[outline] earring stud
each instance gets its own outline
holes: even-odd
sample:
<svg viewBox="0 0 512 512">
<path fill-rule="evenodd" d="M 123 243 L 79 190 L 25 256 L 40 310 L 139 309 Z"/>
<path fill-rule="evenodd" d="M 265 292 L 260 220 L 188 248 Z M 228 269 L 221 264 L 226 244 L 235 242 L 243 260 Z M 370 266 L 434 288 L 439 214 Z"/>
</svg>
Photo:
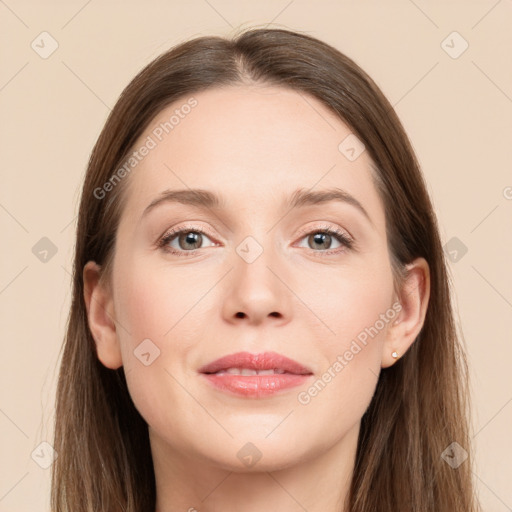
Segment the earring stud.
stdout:
<svg viewBox="0 0 512 512">
<path fill-rule="evenodd" d="M 398 354 L 397 351 L 393 351 L 391 355 L 392 355 L 392 357 L 396 359 L 398 358 Z"/>
</svg>

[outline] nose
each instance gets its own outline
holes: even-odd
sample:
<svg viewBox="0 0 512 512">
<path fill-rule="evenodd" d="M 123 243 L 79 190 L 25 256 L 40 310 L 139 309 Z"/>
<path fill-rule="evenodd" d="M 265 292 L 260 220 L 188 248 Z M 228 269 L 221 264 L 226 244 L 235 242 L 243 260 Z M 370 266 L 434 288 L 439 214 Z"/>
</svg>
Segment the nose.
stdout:
<svg viewBox="0 0 512 512">
<path fill-rule="evenodd" d="M 271 322 L 275 325 L 283 325 L 289 321 L 291 316 L 291 292 L 286 283 L 286 278 L 283 274 L 282 267 L 278 262 L 276 254 L 269 247 L 264 247 L 262 252 L 253 261 L 242 251 L 235 252 L 232 261 L 234 267 L 224 285 L 223 292 L 223 302 L 222 313 L 226 321 L 233 323 L 245 322 L 251 325 L 258 325 L 264 322 Z M 249 246 L 250 250 L 254 250 L 254 246 Z"/>
</svg>

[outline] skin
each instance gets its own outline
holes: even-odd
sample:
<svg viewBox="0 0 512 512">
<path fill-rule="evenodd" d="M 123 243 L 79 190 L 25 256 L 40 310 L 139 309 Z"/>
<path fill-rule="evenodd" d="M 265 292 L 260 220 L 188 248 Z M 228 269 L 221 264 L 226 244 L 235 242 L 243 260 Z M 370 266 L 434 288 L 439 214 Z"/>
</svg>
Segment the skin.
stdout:
<svg viewBox="0 0 512 512">
<path fill-rule="evenodd" d="M 351 130 L 316 99 L 285 88 L 258 85 L 238 85 L 195 93 L 198 104 L 137 166 L 129 177 L 125 206 L 117 234 L 112 279 L 108 284 L 99 281 L 100 269 L 93 261 L 84 266 L 85 296 L 89 322 L 101 362 L 112 370 L 124 364 L 130 395 L 148 425 L 157 485 L 157 512 L 205 510 L 212 511 L 341 511 L 353 470 L 360 421 L 375 391 L 380 370 L 394 364 L 393 351 L 403 356 L 420 331 L 425 318 L 430 286 L 428 265 L 422 257 L 409 264 L 409 276 L 399 296 L 395 296 L 386 236 L 384 207 L 372 181 L 368 151 L 351 162 L 337 148 Z M 280 353 L 310 367 L 315 376 L 306 384 L 264 399 L 236 397 L 209 386 L 197 372 L 202 365 L 236 351 Z M 401 304 L 401 310 L 388 322 L 308 404 L 299 403 L 298 393 L 305 391 L 345 353 L 358 334 L 374 324 L 394 304 Z M 141 219 L 144 210 L 164 189 L 202 188 L 223 195 L 227 204 L 221 209 L 204 209 L 178 203 L 161 204 Z M 371 222 L 352 205 L 335 201 L 288 210 L 283 200 L 298 188 L 318 190 L 336 186 L 356 197 L 368 212 Z M 190 231 L 208 229 L 194 255 L 176 256 L 155 245 L 170 228 L 182 226 Z M 335 238 L 318 247 L 307 235 L 322 232 L 326 225 L 350 234 L 358 248 L 345 250 Z M 264 251 L 249 264 L 235 250 L 248 235 L 254 238 Z M 161 352 L 147 367 L 133 354 L 138 345 L 148 337 Z M 167 120 L 185 99 L 162 110 L 134 146 L 138 148 L 159 123 Z M 262 456 L 252 467 L 243 463 L 236 453 L 250 441 Z M 190 245 L 175 238 L 170 244 L 175 250 L 190 251 Z M 329 250 L 340 250 L 338 254 L 320 255 Z"/>
</svg>

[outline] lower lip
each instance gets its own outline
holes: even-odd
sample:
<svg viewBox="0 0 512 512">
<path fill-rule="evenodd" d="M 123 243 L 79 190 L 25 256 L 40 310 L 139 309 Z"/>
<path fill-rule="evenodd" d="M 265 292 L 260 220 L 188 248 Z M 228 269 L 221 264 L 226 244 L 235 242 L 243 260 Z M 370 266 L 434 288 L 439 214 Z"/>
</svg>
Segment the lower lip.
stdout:
<svg viewBox="0 0 512 512">
<path fill-rule="evenodd" d="M 304 384 L 312 375 L 283 374 L 246 376 L 230 374 L 202 374 L 212 385 L 224 391 L 247 397 L 256 397 L 256 398 L 273 395 L 280 391 Z"/>
</svg>

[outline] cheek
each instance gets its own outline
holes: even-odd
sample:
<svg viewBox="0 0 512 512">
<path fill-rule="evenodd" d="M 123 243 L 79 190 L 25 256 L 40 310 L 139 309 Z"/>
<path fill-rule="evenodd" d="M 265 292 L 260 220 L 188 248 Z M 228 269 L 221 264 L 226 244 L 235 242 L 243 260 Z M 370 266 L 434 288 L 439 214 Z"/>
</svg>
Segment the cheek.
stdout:
<svg viewBox="0 0 512 512">
<path fill-rule="evenodd" d="M 118 325 L 117 331 L 121 349 L 124 369 L 130 394 L 137 408 L 148 421 L 158 423 L 160 414 L 166 408 L 157 406 L 159 401 L 171 403 L 181 391 L 179 385 L 172 375 L 178 377 L 185 372 L 190 353 L 199 340 L 205 338 L 204 330 L 208 328 L 204 321 L 205 312 L 201 309 L 205 302 L 201 300 L 211 286 L 211 278 L 203 279 L 198 275 L 191 281 L 190 276 L 178 269 L 172 272 L 148 261 L 142 262 L 134 260 L 119 261 L 117 269 L 119 278 L 115 282 L 115 313 Z"/>
<path fill-rule="evenodd" d="M 188 298 L 175 282 L 166 282 L 165 274 L 145 264 L 133 262 L 118 266 L 119 278 L 116 285 L 115 311 L 118 322 L 118 334 L 127 384 L 130 395 L 136 408 L 149 425 L 164 425 L 171 430 L 179 431 L 180 422 L 167 416 L 169 405 L 177 402 L 179 396 L 180 388 L 173 376 L 179 377 L 175 364 L 184 360 L 192 340 L 189 335 L 183 333 L 183 327 L 187 325 Z"/>
<path fill-rule="evenodd" d="M 310 293 L 304 292 L 304 296 L 308 295 L 308 305 L 317 315 L 321 319 L 323 336 L 319 337 L 318 345 L 322 353 L 323 366 L 312 385 L 299 395 L 298 402 L 318 418 L 331 415 L 334 422 L 345 427 L 362 416 L 369 404 L 375 390 L 381 366 L 382 351 L 388 328 L 397 316 L 397 312 L 392 306 L 392 297 L 393 287 L 391 271 L 383 265 L 378 272 L 367 273 L 359 272 L 338 274 L 333 272 L 320 293 L 312 288 Z"/>
<path fill-rule="evenodd" d="M 179 275 L 179 271 L 170 273 L 164 269 L 152 268 L 147 264 L 138 264 L 134 262 L 129 273 L 119 269 L 123 276 L 116 288 L 117 293 L 116 302 L 116 316 L 129 333 L 121 332 L 123 345 L 129 345 L 133 348 L 144 339 L 148 338 L 161 348 L 179 330 L 187 329 L 187 313 L 200 299 L 203 292 Z"/>
<path fill-rule="evenodd" d="M 119 294 L 119 310 L 115 310 L 120 321 L 125 323 L 131 335 L 132 342 L 140 341 L 144 338 L 151 338 L 157 343 L 164 333 L 164 324 L 169 330 L 168 319 L 176 308 L 176 296 L 171 286 L 165 287 L 162 282 L 154 284 L 151 275 L 142 276 L 133 272 L 125 281 Z"/>
<path fill-rule="evenodd" d="M 377 346 L 384 336 L 392 318 L 397 314 L 392 307 L 393 287 L 392 274 L 384 253 L 381 259 L 375 257 L 375 261 L 360 263 L 356 265 L 339 269 L 328 268 L 306 278 L 301 278 L 299 292 L 315 316 L 322 323 L 325 353 L 331 357 L 349 348 L 350 342 L 358 337 L 360 343 L 368 342 L 365 353 L 370 352 L 372 346 Z"/>
</svg>

